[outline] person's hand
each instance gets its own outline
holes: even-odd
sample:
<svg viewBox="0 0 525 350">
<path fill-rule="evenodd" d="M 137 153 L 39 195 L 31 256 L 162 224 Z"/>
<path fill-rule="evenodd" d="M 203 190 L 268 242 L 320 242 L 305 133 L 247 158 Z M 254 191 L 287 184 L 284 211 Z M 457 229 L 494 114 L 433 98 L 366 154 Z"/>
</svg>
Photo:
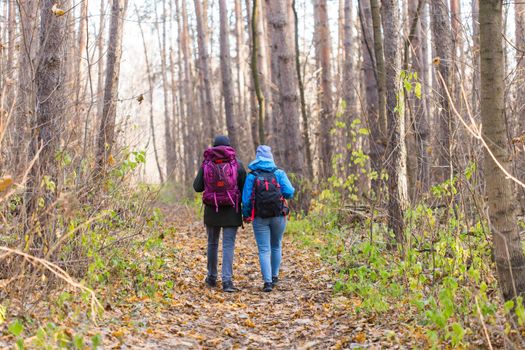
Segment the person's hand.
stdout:
<svg viewBox="0 0 525 350">
<path fill-rule="evenodd" d="M 245 223 L 250 223 L 254 220 L 250 217 L 244 217 L 243 220 Z"/>
</svg>

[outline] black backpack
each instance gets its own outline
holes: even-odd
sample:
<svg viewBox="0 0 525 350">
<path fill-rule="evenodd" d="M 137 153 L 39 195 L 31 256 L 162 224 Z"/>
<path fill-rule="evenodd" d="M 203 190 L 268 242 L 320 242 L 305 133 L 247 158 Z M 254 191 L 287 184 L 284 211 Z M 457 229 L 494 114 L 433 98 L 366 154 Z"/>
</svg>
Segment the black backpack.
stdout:
<svg viewBox="0 0 525 350">
<path fill-rule="evenodd" d="M 259 170 L 250 172 L 255 176 L 252 198 L 252 204 L 255 211 L 254 215 L 262 218 L 266 218 L 287 215 L 287 209 L 284 198 L 281 192 L 281 188 L 274 173 L 279 168 L 276 168 L 270 171 Z"/>
</svg>

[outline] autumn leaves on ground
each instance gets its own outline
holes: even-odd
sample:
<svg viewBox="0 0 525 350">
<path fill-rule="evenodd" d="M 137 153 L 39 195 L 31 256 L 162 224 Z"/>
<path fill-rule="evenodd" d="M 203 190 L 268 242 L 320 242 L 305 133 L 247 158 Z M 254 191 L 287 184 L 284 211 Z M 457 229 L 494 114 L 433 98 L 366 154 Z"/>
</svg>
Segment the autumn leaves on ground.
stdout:
<svg viewBox="0 0 525 350">
<path fill-rule="evenodd" d="M 240 348 L 317 348 L 321 349 L 346 347 L 353 343 L 357 346 L 368 341 L 370 337 L 382 337 L 387 330 L 368 329 L 372 326 L 366 320 L 353 319 L 352 304 L 358 301 L 333 295 L 332 269 L 320 261 L 318 254 L 288 236 L 284 243 L 284 261 L 279 286 L 271 293 L 263 293 L 255 241 L 251 229 L 246 227 L 238 233 L 234 269 L 234 279 L 240 291 L 236 293 L 223 293 L 220 287 L 212 289 L 204 285 L 206 266 L 206 235 L 201 220 L 193 215 L 191 210 L 184 211 L 178 207 L 164 209 L 168 217 L 179 217 L 171 224 L 174 230 L 163 239 L 167 254 L 166 265 L 162 267 L 163 278 L 173 282 L 172 290 L 163 295 L 159 293 L 154 297 L 132 295 L 106 312 L 98 330 L 102 334 L 106 348 L 139 348 L 161 349 L 210 348 L 219 349 Z"/>
</svg>

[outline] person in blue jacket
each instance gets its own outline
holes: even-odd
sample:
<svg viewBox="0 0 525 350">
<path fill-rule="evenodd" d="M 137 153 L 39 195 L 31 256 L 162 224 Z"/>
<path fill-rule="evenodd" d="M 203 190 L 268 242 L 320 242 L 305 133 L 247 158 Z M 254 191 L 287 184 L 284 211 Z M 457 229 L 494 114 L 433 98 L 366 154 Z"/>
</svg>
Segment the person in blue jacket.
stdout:
<svg viewBox="0 0 525 350">
<path fill-rule="evenodd" d="M 287 211 L 284 199 L 289 199 L 293 197 L 295 190 L 285 172 L 276 166 L 270 147 L 265 145 L 260 145 L 256 152 L 256 159 L 248 165 L 251 172 L 247 175 L 242 196 L 242 206 L 244 221 L 252 222 L 255 238 L 257 243 L 260 265 L 264 284 L 263 291 L 270 292 L 277 283 L 282 256 L 282 240 L 287 221 L 286 217 Z M 276 211 L 263 206 L 272 206 L 271 199 L 265 201 L 264 197 L 269 198 L 279 198 L 282 202 L 281 209 Z M 267 193 L 255 193 L 258 191 Z"/>
</svg>

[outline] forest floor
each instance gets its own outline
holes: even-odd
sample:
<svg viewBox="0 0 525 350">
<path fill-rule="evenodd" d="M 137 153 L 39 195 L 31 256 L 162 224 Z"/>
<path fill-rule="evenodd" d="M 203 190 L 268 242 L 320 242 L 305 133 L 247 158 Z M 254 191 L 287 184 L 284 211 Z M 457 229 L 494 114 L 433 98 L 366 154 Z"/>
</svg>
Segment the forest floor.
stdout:
<svg viewBox="0 0 525 350">
<path fill-rule="evenodd" d="M 409 337 L 414 342 L 414 332 L 402 340 L 409 329 L 391 322 L 399 317 L 390 318 L 386 315 L 380 319 L 365 319 L 354 313 L 354 306 L 361 304 L 360 300 L 333 294 L 332 268 L 324 263 L 316 252 L 296 241 L 294 237 L 286 236 L 283 245 L 283 261 L 280 284 L 270 293 L 263 293 L 256 246 L 251 227 L 240 230 L 237 237 L 234 268 L 234 282 L 241 291 L 234 293 L 223 293 L 220 287 L 210 288 L 204 285 L 206 269 L 206 236 L 202 221 L 189 214 L 178 215 L 176 220 L 171 207 L 167 216 L 174 227 L 170 236 L 164 239 L 165 248 L 171 250 L 173 254 L 166 267 L 173 282 L 173 294 L 167 298 L 130 297 L 126 302 L 120 302 L 105 313 L 98 330 L 103 337 L 104 349 L 175 349 L 206 348 L 221 349 L 242 348 L 261 349 L 266 348 L 307 349 L 402 348 L 409 343 Z"/>
<path fill-rule="evenodd" d="M 319 251 L 304 242 L 298 234 L 286 234 L 283 244 L 283 262 L 278 286 L 270 293 L 263 293 L 256 245 L 251 225 L 239 230 L 236 244 L 234 268 L 234 282 L 240 290 L 235 293 L 224 293 L 220 287 L 210 288 L 205 285 L 207 240 L 202 220 L 191 206 L 162 206 L 163 222 L 159 230 L 151 234 L 161 237 L 161 242 L 154 250 L 137 241 L 139 256 L 130 255 L 120 276 L 109 280 L 95 290 L 98 298 L 105 309 L 94 326 L 86 313 L 86 303 L 79 303 L 70 298 L 48 304 L 41 309 L 32 311 L 49 327 L 36 333 L 24 332 L 21 341 L 26 349 L 55 349 L 62 339 L 81 338 L 73 347 L 80 349 L 129 349 L 378 349 L 428 348 L 428 339 L 412 315 L 397 308 L 380 313 L 362 313 L 359 307 L 365 301 L 356 296 L 333 292 L 337 275 L 334 266 L 322 260 Z M 14 339 L 5 322 L 0 328 L 0 349 L 12 349 Z"/>
</svg>

